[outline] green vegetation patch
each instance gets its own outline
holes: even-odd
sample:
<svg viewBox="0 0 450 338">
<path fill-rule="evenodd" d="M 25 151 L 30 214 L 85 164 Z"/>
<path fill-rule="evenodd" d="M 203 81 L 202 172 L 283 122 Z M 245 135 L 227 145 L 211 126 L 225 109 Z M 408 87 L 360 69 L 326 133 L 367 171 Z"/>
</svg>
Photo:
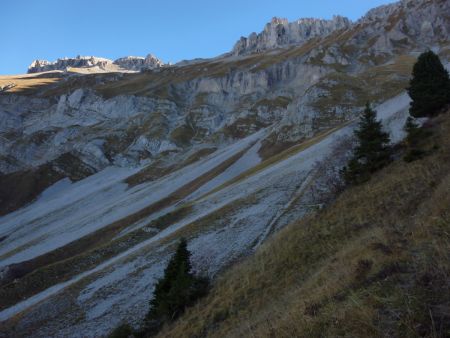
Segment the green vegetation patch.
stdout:
<svg viewBox="0 0 450 338">
<path fill-rule="evenodd" d="M 271 99 L 267 99 L 265 98 L 258 101 L 253 105 L 252 110 L 255 110 L 260 107 L 265 107 L 269 109 L 269 110 L 273 110 L 283 108 L 281 109 L 286 109 L 289 103 L 293 100 L 289 98 L 284 96 L 278 96 L 278 97 Z"/>
<path fill-rule="evenodd" d="M 173 130 L 170 136 L 170 139 L 178 146 L 184 146 L 189 145 L 192 138 L 194 137 L 195 133 L 194 129 L 190 126 L 186 125 L 182 125 Z"/>
</svg>

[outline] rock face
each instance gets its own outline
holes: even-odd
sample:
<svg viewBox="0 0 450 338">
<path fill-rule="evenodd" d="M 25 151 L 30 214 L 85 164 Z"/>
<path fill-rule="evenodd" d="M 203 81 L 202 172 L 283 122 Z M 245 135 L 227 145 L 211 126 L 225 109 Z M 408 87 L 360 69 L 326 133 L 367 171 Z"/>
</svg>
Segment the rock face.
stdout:
<svg viewBox="0 0 450 338">
<path fill-rule="evenodd" d="M 364 44 L 375 53 L 391 53 L 396 49 L 413 44 L 422 44 L 429 45 L 434 43 L 448 41 L 450 32 L 448 16 L 443 13 L 449 13 L 450 9 L 449 1 L 402 0 L 396 3 L 381 6 L 371 10 L 355 23 L 342 16 L 335 16 L 330 20 L 312 19 L 308 18 L 290 22 L 281 18 L 273 18 L 271 22 L 267 24 L 261 33 L 253 33 L 247 37 L 243 37 L 234 45 L 232 55 L 243 55 L 261 52 L 277 48 L 293 45 L 301 45 L 311 39 L 316 38 L 322 39 L 333 34 L 338 35 L 339 31 L 344 31 L 351 33 L 346 40 L 339 42 L 356 47 Z M 339 47 L 338 43 L 331 48 Z"/>
<path fill-rule="evenodd" d="M 397 3 L 378 7 L 371 10 L 357 22 L 356 27 L 365 29 L 361 33 L 356 35 L 348 42 L 354 44 L 365 42 L 372 51 L 380 53 L 394 53 L 408 46 L 414 45 L 423 51 L 426 45 L 430 48 L 435 47 L 443 43 L 448 44 L 450 33 L 450 25 L 448 13 L 450 12 L 450 1 L 441 1 L 403 0 Z M 378 33 L 383 31 L 383 35 Z"/>
<path fill-rule="evenodd" d="M 119 66 L 124 69 L 130 70 L 134 70 L 138 71 L 146 69 L 153 69 L 158 68 L 163 66 L 165 64 L 159 59 L 152 54 L 148 54 L 145 58 L 141 57 L 129 56 L 117 59 L 113 63 Z"/>
<path fill-rule="evenodd" d="M 289 23 L 287 19 L 273 17 L 270 23 L 267 23 L 263 31 L 259 34 L 253 33 L 248 37 L 242 37 L 235 45 L 232 52 L 235 55 L 240 55 L 258 52 L 266 50 L 295 44 L 298 45 L 302 44 L 310 39 L 317 37 L 323 37 L 337 30 L 350 28 L 352 24 L 350 20 L 341 16 L 335 16 L 330 20 L 325 20 L 309 18 L 301 19 Z"/>
<path fill-rule="evenodd" d="M 21 134 L 20 138 L 13 140 L 9 137 L 0 139 L 0 159 L 6 159 L 5 161 L 0 160 L 0 172 L 7 173 L 38 166 L 55 159 L 65 153 L 70 152 L 92 168 L 99 170 L 108 165 L 124 163 L 124 157 L 128 165 L 138 164 L 141 159 L 152 157 L 165 150 L 178 148 L 170 140 L 170 132 L 183 122 L 174 104 L 168 101 L 142 97 L 120 96 L 105 100 L 89 90 L 77 89 L 69 95 L 61 95 L 56 105 L 46 99 L 29 99 L 13 96 L 0 97 L 0 116 L 5 122 L 0 129 L 0 133 Z M 11 162 L 6 158 L 15 158 Z M 105 127 L 110 131 L 105 133 Z M 19 109 L 23 113 L 16 113 Z"/>
<path fill-rule="evenodd" d="M 162 61 L 151 54 L 146 57 L 137 57 L 131 56 L 120 58 L 114 61 L 109 59 L 91 56 L 78 56 L 74 58 L 65 58 L 59 59 L 54 62 L 50 62 L 46 60 L 34 60 L 28 68 L 28 73 L 33 73 L 57 70 L 65 71 L 68 67 L 77 68 L 91 68 L 96 67 L 100 70 L 107 71 L 119 71 L 123 70 L 128 71 L 139 71 L 147 69 L 152 69 L 160 67 L 164 65 Z"/>
<path fill-rule="evenodd" d="M 31 64 L 28 69 L 28 73 L 34 73 L 47 71 L 58 70 L 65 70 L 69 67 L 80 68 L 85 68 L 97 66 L 101 68 L 105 68 L 108 64 L 112 64 L 112 61 L 108 59 L 91 56 L 78 56 L 74 58 L 63 58 L 59 59 L 54 62 L 50 62 L 46 60 L 34 60 Z"/>
</svg>

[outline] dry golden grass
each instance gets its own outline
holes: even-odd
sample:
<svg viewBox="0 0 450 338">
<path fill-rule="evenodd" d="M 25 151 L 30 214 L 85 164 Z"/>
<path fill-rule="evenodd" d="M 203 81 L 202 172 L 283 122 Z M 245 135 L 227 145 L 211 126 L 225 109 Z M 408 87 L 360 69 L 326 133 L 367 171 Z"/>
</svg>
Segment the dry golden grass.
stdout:
<svg viewBox="0 0 450 338">
<path fill-rule="evenodd" d="M 123 78 L 117 81 L 110 82 L 96 86 L 97 91 L 106 97 L 128 94 L 139 95 L 147 95 L 158 96 L 162 98 L 169 98 L 177 101 L 177 97 L 171 96 L 169 88 L 174 85 L 192 80 L 198 77 L 209 77 L 214 78 L 219 77 L 223 77 L 237 69 L 241 69 L 250 67 L 260 60 L 264 58 L 263 54 L 234 61 L 210 61 L 206 60 L 198 63 L 175 68 L 163 68 L 157 71 L 150 71 L 134 74 L 124 74 Z"/>
<path fill-rule="evenodd" d="M 330 206 L 314 215 L 290 225 L 276 235 L 252 256 L 232 268 L 216 281 L 209 295 L 188 311 L 183 317 L 160 333 L 161 337 L 394 337 L 444 337 L 450 334 L 450 140 L 450 111 L 432 122 L 433 135 L 424 141 L 426 148 L 432 150 L 425 158 L 409 163 L 397 160 L 377 174 L 366 184 L 348 189 Z"/>
<path fill-rule="evenodd" d="M 362 106 L 367 102 L 382 102 L 402 92 L 407 85 L 409 80 L 413 65 L 416 59 L 409 55 L 399 55 L 392 63 L 371 67 L 360 73 L 352 75 L 345 72 L 335 72 L 327 75 L 317 86 L 326 90 L 329 94 L 318 98 L 312 105 L 321 112 L 333 111 L 336 106 L 347 107 L 350 109 L 356 106 Z"/>
<path fill-rule="evenodd" d="M 361 79 L 366 82 L 366 84 L 372 87 L 385 86 L 391 82 L 395 85 L 396 83 L 392 79 L 392 77 L 409 79 L 410 78 L 413 66 L 416 61 L 415 57 L 408 55 L 400 55 L 391 63 L 370 68 L 361 74 Z M 404 90 L 404 87 L 399 86 L 395 88 L 395 92 L 388 91 L 390 95 L 395 94 Z"/>
<path fill-rule="evenodd" d="M 18 75 L 14 75 L 0 76 L 0 87 L 2 87 L 10 84 L 14 84 L 14 87 L 6 91 L 9 93 L 16 93 L 25 94 L 34 93 L 35 89 L 59 82 L 62 78 L 56 73 L 40 74 L 39 76 L 35 74 Z"/>
<path fill-rule="evenodd" d="M 147 166 L 135 174 L 127 178 L 125 181 L 131 187 L 135 186 L 144 182 L 156 180 L 184 167 L 198 161 L 203 158 L 213 153 L 218 148 L 212 147 L 200 149 L 192 154 L 183 161 L 179 163 L 172 165 L 165 165 L 162 161 L 158 160 Z"/>
</svg>

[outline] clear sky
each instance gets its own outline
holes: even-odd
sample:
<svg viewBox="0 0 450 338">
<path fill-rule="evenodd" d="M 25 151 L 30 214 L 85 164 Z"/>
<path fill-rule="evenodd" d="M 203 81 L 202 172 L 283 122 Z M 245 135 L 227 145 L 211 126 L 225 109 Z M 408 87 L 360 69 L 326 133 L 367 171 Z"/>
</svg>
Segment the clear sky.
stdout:
<svg viewBox="0 0 450 338">
<path fill-rule="evenodd" d="M 331 18 L 333 14 L 344 15 L 355 21 L 368 10 L 382 4 L 395 2 L 391 0 L 227 0 L 220 1 L 206 0 L 103 0 L 0 0 L 0 74 L 13 74 L 24 73 L 33 59 L 46 59 L 52 62 L 59 57 L 82 55 L 92 55 L 115 59 L 126 55 L 144 56 L 151 53 L 167 62 L 172 62 L 199 57 L 212 57 L 229 51 L 240 36 L 246 36 L 254 31 L 259 32 L 273 16 L 283 17 L 293 20 L 304 17 Z"/>
</svg>

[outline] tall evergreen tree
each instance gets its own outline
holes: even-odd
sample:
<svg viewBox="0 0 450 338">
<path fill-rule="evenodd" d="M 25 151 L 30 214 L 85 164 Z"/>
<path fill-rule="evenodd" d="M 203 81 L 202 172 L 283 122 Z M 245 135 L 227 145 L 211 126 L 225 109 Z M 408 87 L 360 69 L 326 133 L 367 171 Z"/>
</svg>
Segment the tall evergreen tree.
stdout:
<svg viewBox="0 0 450 338">
<path fill-rule="evenodd" d="M 147 315 L 147 322 L 145 330 L 147 336 L 156 333 L 164 322 L 172 321 L 184 312 L 185 308 L 193 304 L 197 299 L 206 294 L 208 283 L 207 278 L 196 277 L 191 271 L 190 253 L 188 249 L 186 240 L 182 239 L 179 243 L 176 252 L 169 262 L 164 272 L 164 276 L 158 281 L 155 287 L 152 300 L 150 302 L 150 309 Z"/>
<path fill-rule="evenodd" d="M 372 110 L 368 102 L 360 120 L 359 125 L 355 133 L 358 143 L 347 166 L 343 168 L 342 173 L 346 182 L 350 184 L 355 184 L 363 182 L 369 179 L 371 174 L 384 166 L 390 161 L 391 157 L 390 142 L 389 135 L 383 131 L 381 121 L 376 120 L 376 112 Z"/>
<path fill-rule="evenodd" d="M 450 81 L 449 74 L 442 64 L 438 56 L 430 50 L 421 54 L 418 59 L 413 68 L 412 77 L 409 88 L 407 89 L 412 101 L 410 107 L 410 115 L 414 117 L 426 117 L 435 115 L 446 105 L 450 103 Z"/>
</svg>

